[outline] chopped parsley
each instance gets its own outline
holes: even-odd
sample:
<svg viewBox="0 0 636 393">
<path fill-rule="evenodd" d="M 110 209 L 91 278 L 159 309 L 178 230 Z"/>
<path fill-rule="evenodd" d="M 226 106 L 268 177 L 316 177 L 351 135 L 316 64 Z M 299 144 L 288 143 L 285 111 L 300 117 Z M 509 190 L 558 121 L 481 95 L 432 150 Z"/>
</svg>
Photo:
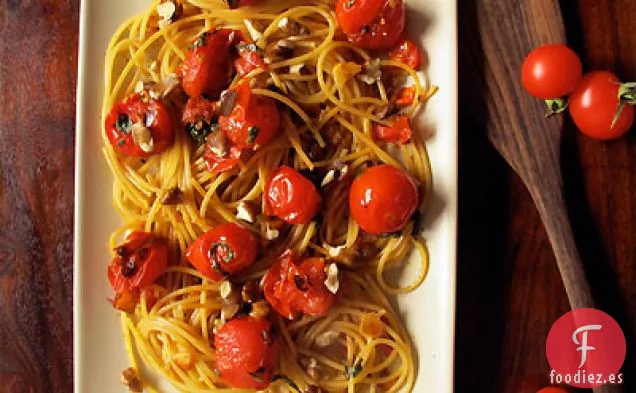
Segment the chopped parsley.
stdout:
<svg viewBox="0 0 636 393">
<path fill-rule="evenodd" d="M 256 138 L 257 138 L 260 131 L 258 127 L 254 126 L 250 126 L 248 130 L 248 134 L 247 143 L 251 144 L 255 142 Z"/>
<path fill-rule="evenodd" d="M 118 140 L 117 139 L 117 144 L 120 148 L 121 147 L 124 145 L 125 141 L 126 140 L 122 138 Z"/>
<path fill-rule="evenodd" d="M 347 4 L 346 4 L 348 8 L 350 8 L 354 6 L 355 4 L 355 0 L 348 0 Z"/>
<path fill-rule="evenodd" d="M 129 134 L 131 131 L 132 123 L 127 113 L 120 113 L 118 116 L 115 126 L 120 133 Z"/>
<path fill-rule="evenodd" d="M 220 258 L 222 262 L 227 264 L 231 262 L 235 259 L 235 255 L 233 250 L 227 243 L 223 242 L 214 243 L 211 248 L 210 253 L 211 259 L 216 260 Z M 219 249 L 223 250 L 222 251 L 222 255 L 219 255 Z"/>
<path fill-rule="evenodd" d="M 362 366 L 362 362 L 363 361 L 359 360 L 352 366 L 345 366 L 344 370 L 345 374 L 345 375 L 348 379 L 352 379 L 359 375 L 363 368 Z"/>
<path fill-rule="evenodd" d="M 212 132 L 217 131 L 218 127 L 217 119 L 216 118 L 209 122 L 203 121 L 199 121 L 195 123 L 186 123 L 186 130 L 192 137 L 195 140 L 199 143 L 205 142 L 207 136 Z"/>
</svg>

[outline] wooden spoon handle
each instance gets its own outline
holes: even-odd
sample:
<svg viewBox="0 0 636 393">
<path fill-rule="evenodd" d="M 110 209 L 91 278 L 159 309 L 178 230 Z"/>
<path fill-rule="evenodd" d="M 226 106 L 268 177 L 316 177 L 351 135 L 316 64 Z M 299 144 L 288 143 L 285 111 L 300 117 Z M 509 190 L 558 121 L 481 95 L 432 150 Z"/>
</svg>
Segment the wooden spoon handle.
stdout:
<svg viewBox="0 0 636 393">
<path fill-rule="evenodd" d="M 556 186 L 557 190 L 546 190 L 531 192 L 545 227 L 556 257 L 557 264 L 561 275 L 569 301 L 572 309 L 583 308 L 594 308 L 594 303 L 576 246 L 569 221 L 567 217 L 560 187 Z"/>
</svg>

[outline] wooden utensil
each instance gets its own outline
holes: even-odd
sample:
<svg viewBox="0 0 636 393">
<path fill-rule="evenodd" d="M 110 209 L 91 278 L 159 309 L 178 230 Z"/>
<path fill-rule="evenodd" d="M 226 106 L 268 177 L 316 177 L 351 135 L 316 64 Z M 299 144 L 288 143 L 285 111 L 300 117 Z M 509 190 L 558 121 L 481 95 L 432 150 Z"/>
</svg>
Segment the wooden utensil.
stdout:
<svg viewBox="0 0 636 393">
<path fill-rule="evenodd" d="M 534 47 L 549 43 L 565 43 L 565 33 L 558 0 L 511 1 L 507 0 L 482 0 L 477 2 L 477 15 L 479 22 L 479 32 L 484 59 L 483 70 L 486 86 L 486 102 L 489 119 L 487 129 L 489 139 L 527 186 L 540 214 L 556 256 L 559 270 L 572 308 L 595 307 L 565 210 L 563 198 L 563 187 L 559 161 L 562 124 L 561 115 L 546 119 L 544 115 L 546 108 L 543 102 L 532 97 L 524 91 L 520 81 L 520 72 L 523 59 Z M 617 386 L 595 387 L 594 392 L 620 392 Z"/>
</svg>

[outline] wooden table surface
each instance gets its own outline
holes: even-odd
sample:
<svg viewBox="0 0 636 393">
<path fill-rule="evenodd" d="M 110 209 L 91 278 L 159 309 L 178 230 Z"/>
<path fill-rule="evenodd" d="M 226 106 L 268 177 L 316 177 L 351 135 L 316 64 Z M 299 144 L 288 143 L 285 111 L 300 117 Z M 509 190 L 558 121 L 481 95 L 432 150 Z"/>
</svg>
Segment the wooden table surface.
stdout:
<svg viewBox="0 0 636 393">
<path fill-rule="evenodd" d="M 0 9 L 0 390 L 4 393 L 33 392 L 71 392 L 73 379 L 72 322 L 73 169 L 74 161 L 75 102 L 79 0 L 1 0 Z M 552 323 L 569 308 L 547 237 L 527 191 L 486 140 L 483 121 L 465 115 L 460 108 L 459 261 L 456 356 L 456 392 L 529 392 L 548 383 L 549 368 L 545 356 L 545 340 Z M 598 304 L 619 321 L 627 337 L 628 353 L 624 368 L 627 392 L 636 390 L 635 327 L 636 321 L 636 129 L 619 141 L 604 143 L 581 137 L 568 119 L 565 125 L 562 158 L 567 204 L 581 254 Z M 586 70 L 609 68 L 626 80 L 636 80 L 636 0 L 563 0 L 562 5 L 569 43 L 581 56 Z M 474 0 L 460 0 L 460 101 L 461 106 L 475 105 L 478 93 L 469 90 L 475 78 L 461 63 L 470 61 L 479 39 Z"/>
</svg>

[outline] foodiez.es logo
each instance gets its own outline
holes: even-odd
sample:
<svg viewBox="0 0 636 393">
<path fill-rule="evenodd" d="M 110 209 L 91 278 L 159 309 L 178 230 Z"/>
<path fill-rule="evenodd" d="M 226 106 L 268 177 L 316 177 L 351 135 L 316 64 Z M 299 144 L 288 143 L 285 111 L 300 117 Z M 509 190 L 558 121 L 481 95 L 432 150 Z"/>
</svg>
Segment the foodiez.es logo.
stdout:
<svg viewBox="0 0 636 393">
<path fill-rule="evenodd" d="M 585 308 L 570 311 L 557 320 L 550 330 L 546 343 L 546 354 L 551 367 L 550 378 L 553 384 L 565 383 L 577 387 L 584 388 L 595 387 L 607 384 L 623 384 L 623 374 L 619 372 L 626 356 L 626 344 L 623 332 L 617 322 L 607 314 L 595 309 Z"/>
</svg>

